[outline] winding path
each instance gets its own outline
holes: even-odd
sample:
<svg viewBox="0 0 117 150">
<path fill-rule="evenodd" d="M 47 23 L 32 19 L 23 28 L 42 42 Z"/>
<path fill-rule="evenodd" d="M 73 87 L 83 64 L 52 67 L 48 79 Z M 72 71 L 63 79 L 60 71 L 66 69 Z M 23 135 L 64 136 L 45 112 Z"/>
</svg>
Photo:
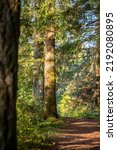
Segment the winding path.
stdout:
<svg viewBox="0 0 117 150">
<path fill-rule="evenodd" d="M 59 128 L 59 132 L 51 137 L 53 142 L 53 148 L 50 149 L 53 150 L 99 150 L 100 148 L 100 141 L 99 122 L 91 119 L 81 119 L 65 118 L 64 121 L 65 122 L 64 126 L 60 129 Z"/>
</svg>

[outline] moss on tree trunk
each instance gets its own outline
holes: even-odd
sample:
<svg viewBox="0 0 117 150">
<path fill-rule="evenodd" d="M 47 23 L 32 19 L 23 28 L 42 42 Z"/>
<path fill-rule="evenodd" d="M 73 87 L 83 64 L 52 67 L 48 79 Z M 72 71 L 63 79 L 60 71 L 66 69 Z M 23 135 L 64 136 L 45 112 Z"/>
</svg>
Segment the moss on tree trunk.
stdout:
<svg viewBox="0 0 117 150">
<path fill-rule="evenodd" d="M 45 47 L 44 52 L 45 56 L 44 65 L 44 96 L 45 106 L 45 110 L 44 117 L 47 118 L 51 116 L 53 117 L 57 117 L 56 99 L 56 83 L 55 66 L 55 34 L 54 27 L 50 27 L 46 32 L 45 43 Z"/>
</svg>

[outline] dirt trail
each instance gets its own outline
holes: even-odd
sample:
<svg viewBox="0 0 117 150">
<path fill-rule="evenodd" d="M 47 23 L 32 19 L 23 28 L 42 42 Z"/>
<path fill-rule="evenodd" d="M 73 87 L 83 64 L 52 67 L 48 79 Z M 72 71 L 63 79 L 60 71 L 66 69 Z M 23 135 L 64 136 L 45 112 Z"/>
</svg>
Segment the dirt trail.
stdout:
<svg viewBox="0 0 117 150">
<path fill-rule="evenodd" d="M 95 121 L 96 120 L 92 120 L 86 119 L 88 120 L 82 119 L 77 119 L 69 118 L 65 118 L 64 121 L 65 121 L 65 125 L 60 129 L 59 133 L 58 133 L 52 137 L 53 141 L 54 144 L 52 149 L 51 147 L 51 150 L 99 150 L 100 148 L 100 140 L 99 135 L 100 137 L 99 128 L 99 122 Z"/>
</svg>

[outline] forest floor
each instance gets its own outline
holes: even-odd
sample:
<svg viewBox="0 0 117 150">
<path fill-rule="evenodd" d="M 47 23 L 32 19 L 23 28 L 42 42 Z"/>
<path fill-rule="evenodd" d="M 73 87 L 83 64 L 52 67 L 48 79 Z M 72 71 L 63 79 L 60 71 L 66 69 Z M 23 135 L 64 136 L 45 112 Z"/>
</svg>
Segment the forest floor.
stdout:
<svg viewBox="0 0 117 150">
<path fill-rule="evenodd" d="M 61 128 L 57 129 L 57 133 L 48 138 L 52 140 L 51 141 L 53 145 L 52 147 L 48 148 L 48 150 L 99 150 L 100 148 L 100 132 L 99 121 L 97 121 L 93 119 L 84 119 L 68 118 L 64 118 L 64 124 Z"/>
</svg>

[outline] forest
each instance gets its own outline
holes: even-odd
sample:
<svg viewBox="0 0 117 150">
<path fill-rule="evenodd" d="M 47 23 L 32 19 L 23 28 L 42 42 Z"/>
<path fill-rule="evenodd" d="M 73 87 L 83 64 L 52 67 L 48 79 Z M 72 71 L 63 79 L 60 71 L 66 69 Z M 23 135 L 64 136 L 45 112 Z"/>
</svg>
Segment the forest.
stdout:
<svg viewBox="0 0 117 150">
<path fill-rule="evenodd" d="M 100 107 L 100 0 L 1 0 L 0 3 L 0 150 L 80 150 L 100 150 L 99 135 Z"/>
</svg>

